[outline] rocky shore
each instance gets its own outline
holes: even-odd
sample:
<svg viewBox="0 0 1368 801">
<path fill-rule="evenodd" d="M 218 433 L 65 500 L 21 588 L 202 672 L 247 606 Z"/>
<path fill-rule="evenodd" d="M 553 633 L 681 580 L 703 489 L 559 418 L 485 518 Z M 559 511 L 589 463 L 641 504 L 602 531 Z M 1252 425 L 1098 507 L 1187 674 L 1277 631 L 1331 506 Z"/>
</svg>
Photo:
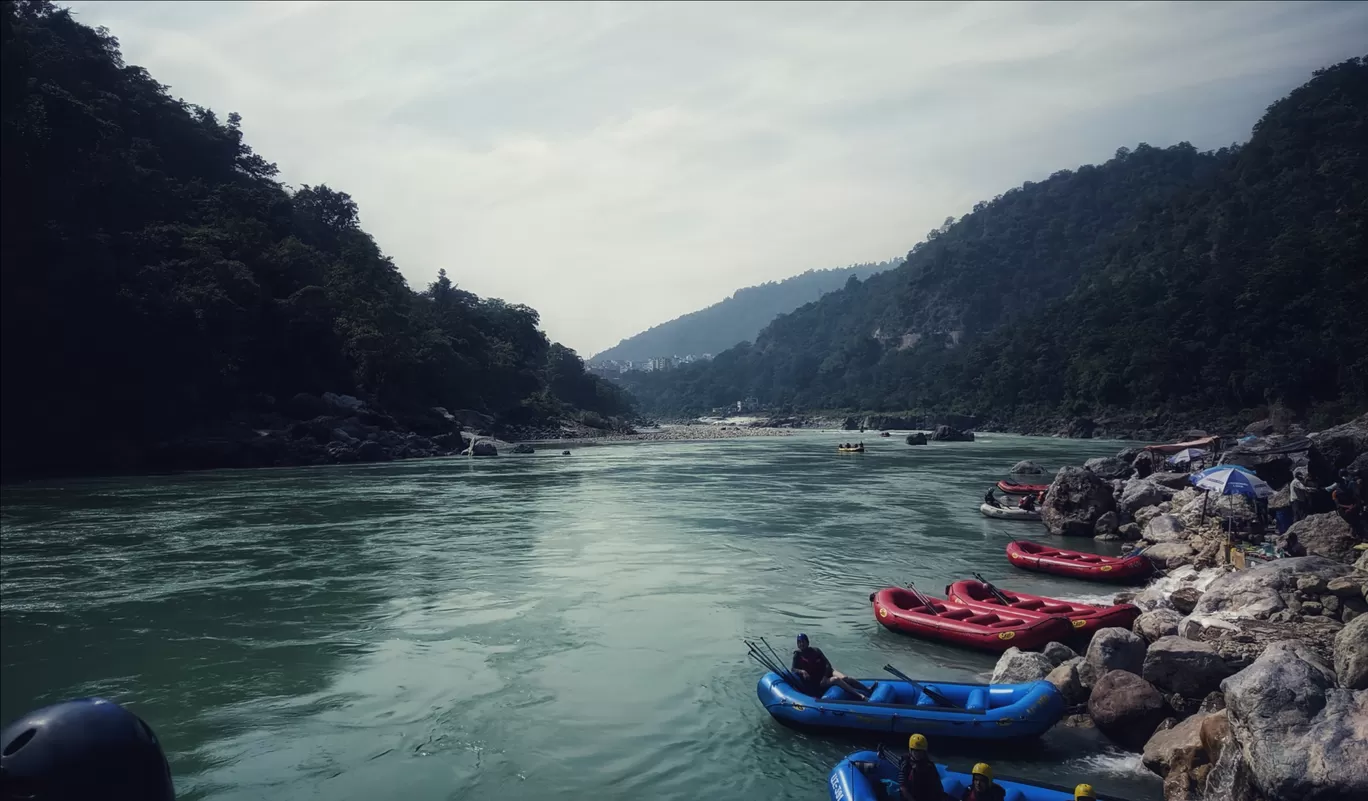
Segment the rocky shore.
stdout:
<svg viewBox="0 0 1368 801">
<path fill-rule="evenodd" d="M 1127 452 L 1063 469 L 1055 476 L 1041 509 L 1043 521 L 1052 535 L 1135 540 L 1156 568 L 1157 577 L 1141 591 L 1116 596 L 1143 610 L 1130 629 L 1099 630 L 1081 654 L 1054 643 L 1042 653 L 1006 652 L 995 669 L 994 680 L 1050 680 L 1072 706 L 1071 724 L 1094 726 L 1123 748 L 1141 752 L 1145 766 L 1163 778 L 1166 801 L 1323 801 L 1368 798 L 1368 553 L 1358 550 L 1349 526 L 1334 512 L 1313 513 L 1282 534 L 1260 530 L 1253 505 L 1240 496 L 1203 499 L 1182 474 L 1155 472 L 1156 462 L 1145 450 Z M 1347 469 L 1351 476 L 1368 476 L 1368 420 L 1368 416 L 1309 437 L 1304 450 L 1286 452 L 1287 436 L 1273 435 L 1221 455 L 1222 460 L 1248 465 L 1278 489 L 1295 466 L 1307 469 L 1313 481 L 1325 486 Z M 1234 521 L 1243 538 L 1295 556 L 1262 560 L 1243 549 L 1229 557 L 1224 521 Z"/>
</svg>

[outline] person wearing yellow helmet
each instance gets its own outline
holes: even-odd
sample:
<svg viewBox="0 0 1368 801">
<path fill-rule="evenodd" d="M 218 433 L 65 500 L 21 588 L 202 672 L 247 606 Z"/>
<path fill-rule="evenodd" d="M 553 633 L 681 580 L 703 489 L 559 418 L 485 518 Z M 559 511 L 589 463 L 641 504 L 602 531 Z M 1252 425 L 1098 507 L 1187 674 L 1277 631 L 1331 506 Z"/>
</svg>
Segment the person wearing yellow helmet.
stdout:
<svg viewBox="0 0 1368 801">
<path fill-rule="evenodd" d="M 1075 801 L 1097 801 L 1096 793 L 1091 785 L 1086 783 L 1081 783 L 1076 786 L 1074 793 Z"/>
<path fill-rule="evenodd" d="M 1005 801 L 1005 792 L 1002 787 L 993 781 L 994 775 L 991 766 L 986 763 L 977 763 L 972 770 L 971 785 L 962 797 L 962 801 Z"/>
<path fill-rule="evenodd" d="M 927 738 L 921 734 L 913 733 L 909 738 L 907 755 L 900 764 L 898 777 L 899 801 L 946 801 L 946 796 L 939 774 L 935 766 L 929 758 Z"/>
</svg>

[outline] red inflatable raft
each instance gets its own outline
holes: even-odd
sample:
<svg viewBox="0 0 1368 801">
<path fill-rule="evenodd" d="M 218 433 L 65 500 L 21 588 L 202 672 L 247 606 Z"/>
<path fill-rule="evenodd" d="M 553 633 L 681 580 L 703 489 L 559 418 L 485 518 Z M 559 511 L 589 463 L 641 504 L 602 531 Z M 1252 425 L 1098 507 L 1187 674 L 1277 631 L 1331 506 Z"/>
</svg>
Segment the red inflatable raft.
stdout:
<svg viewBox="0 0 1368 801">
<path fill-rule="evenodd" d="M 1062 614 L 1070 619 L 1075 633 L 1089 635 L 1100 628 L 1113 627 L 1129 628 L 1141 611 L 1131 603 L 1103 607 L 1026 594 L 995 588 L 1006 600 L 1006 605 L 985 583 L 969 579 L 955 582 L 945 589 L 950 601 L 986 611 L 1001 611 L 1005 609 L 1024 618 L 1034 615 L 1045 617 Z"/>
<path fill-rule="evenodd" d="M 903 588 L 890 587 L 871 595 L 875 620 L 892 631 L 1000 653 L 1014 646 L 1026 650 L 1039 648 L 1051 641 L 1060 641 L 1070 636 L 1073 630 L 1064 616 L 1022 615 L 1006 609 L 986 610 L 950 601 L 926 597 L 937 612 L 933 615 L 915 594 Z"/>
<path fill-rule="evenodd" d="M 1031 494 L 1046 493 L 1049 489 L 1049 485 L 1043 484 L 1021 484 L 1010 482 L 1005 480 L 1001 480 L 996 484 L 999 491 L 1009 494 L 1024 495 Z"/>
<path fill-rule="evenodd" d="M 1151 571 L 1152 567 L 1148 559 L 1139 554 L 1123 557 L 1112 557 L 1055 548 L 1027 541 L 1013 541 L 1006 546 L 1007 556 L 1013 565 L 1023 569 L 1095 581 L 1126 582 L 1147 576 Z"/>
</svg>

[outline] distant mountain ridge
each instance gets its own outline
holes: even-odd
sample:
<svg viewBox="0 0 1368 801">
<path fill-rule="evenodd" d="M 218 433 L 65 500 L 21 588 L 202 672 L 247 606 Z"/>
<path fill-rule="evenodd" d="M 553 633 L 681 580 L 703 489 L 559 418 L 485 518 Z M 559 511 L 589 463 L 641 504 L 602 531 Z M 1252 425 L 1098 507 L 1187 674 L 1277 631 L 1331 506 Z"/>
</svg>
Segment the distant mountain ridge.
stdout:
<svg viewBox="0 0 1368 801">
<path fill-rule="evenodd" d="M 720 302 L 660 324 L 626 339 L 592 357 L 591 362 L 622 360 L 637 361 L 661 356 L 715 354 L 746 341 L 751 341 L 778 316 L 792 311 L 846 285 L 852 276 L 861 281 L 874 274 L 896 267 L 902 259 L 881 262 L 856 264 L 845 267 L 808 271 L 784 280 L 742 288 Z"/>
</svg>

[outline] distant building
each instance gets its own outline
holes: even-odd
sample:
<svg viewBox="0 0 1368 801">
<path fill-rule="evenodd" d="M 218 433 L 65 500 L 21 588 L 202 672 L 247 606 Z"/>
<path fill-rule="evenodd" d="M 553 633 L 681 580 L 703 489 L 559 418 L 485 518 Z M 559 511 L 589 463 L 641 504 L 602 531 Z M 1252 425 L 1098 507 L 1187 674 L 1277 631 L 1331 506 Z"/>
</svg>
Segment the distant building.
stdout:
<svg viewBox="0 0 1368 801">
<path fill-rule="evenodd" d="M 646 369 L 653 371 L 662 371 L 672 369 L 675 365 L 675 359 L 671 357 L 657 357 L 649 360 L 649 365 Z"/>
</svg>

